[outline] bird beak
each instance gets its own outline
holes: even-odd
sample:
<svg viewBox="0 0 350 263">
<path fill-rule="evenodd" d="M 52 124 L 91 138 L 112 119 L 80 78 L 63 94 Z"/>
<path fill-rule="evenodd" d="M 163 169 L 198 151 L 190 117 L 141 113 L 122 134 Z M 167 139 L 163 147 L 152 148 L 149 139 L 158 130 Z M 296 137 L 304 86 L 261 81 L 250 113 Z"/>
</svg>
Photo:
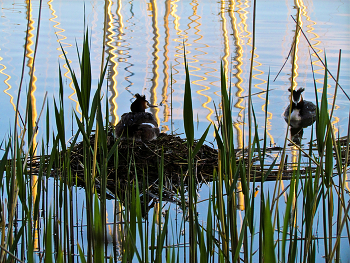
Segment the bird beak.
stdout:
<svg viewBox="0 0 350 263">
<path fill-rule="evenodd" d="M 159 106 L 155 105 L 150 104 L 147 100 L 147 106 L 150 107 L 155 108 L 153 107 L 157 107 Z"/>
</svg>

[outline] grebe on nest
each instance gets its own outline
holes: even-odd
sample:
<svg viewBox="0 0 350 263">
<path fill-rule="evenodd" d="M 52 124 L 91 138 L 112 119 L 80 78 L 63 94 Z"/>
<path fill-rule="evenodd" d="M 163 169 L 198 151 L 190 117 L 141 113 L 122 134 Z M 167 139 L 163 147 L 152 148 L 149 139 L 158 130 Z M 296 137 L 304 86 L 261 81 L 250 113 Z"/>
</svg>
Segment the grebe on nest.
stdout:
<svg viewBox="0 0 350 263">
<path fill-rule="evenodd" d="M 159 130 L 157 122 L 155 118 L 152 113 L 145 112 L 146 107 L 157 107 L 149 104 L 144 95 L 135 94 L 136 100 L 132 103 L 130 108 L 132 112 L 124 113 L 121 117 L 121 119 L 115 127 L 115 131 L 116 137 L 128 138 L 138 140 L 144 141 L 148 141 L 156 139 L 159 134 Z"/>
<path fill-rule="evenodd" d="M 287 89 L 292 93 L 292 106 L 290 117 L 290 126 L 294 128 L 301 128 L 309 126 L 316 120 L 316 108 L 315 104 L 309 101 L 307 101 L 303 100 L 303 97 L 301 93 L 305 90 L 304 88 L 300 88 L 297 90 L 293 90 L 293 93 L 291 89 Z M 284 113 L 284 117 L 286 122 L 288 122 L 288 119 L 290 110 L 290 106 L 289 104 Z"/>
</svg>

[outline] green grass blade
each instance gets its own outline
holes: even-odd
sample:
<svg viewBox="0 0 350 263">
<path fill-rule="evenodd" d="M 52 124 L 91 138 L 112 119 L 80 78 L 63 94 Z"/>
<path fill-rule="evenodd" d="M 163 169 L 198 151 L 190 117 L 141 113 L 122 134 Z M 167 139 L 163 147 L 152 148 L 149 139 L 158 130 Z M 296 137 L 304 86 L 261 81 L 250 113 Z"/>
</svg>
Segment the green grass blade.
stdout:
<svg viewBox="0 0 350 263">
<path fill-rule="evenodd" d="M 79 254 L 80 260 L 82 263 L 86 263 L 87 262 L 85 258 L 84 253 L 81 248 L 79 244 L 79 242 L 77 245 Z"/>
<path fill-rule="evenodd" d="M 189 74 L 188 65 L 186 61 L 186 56 L 185 59 L 185 66 L 186 78 L 185 82 L 184 101 L 183 113 L 184 125 L 187 140 L 189 145 L 192 146 L 194 141 L 194 134 L 193 115 L 192 102 L 191 91 Z"/>
<path fill-rule="evenodd" d="M 45 231 L 46 229 L 45 240 L 45 263 L 49 263 L 53 262 L 52 259 L 52 255 L 54 254 L 52 248 L 52 219 L 51 214 L 52 216 L 51 208 L 50 206 L 49 213 L 49 217 L 48 215 Z"/>
<path fill-rule="evenodd" d="M 316 124 L 316 132 L 317 136 L 318 150 L 320 155 L 323 156 L 323 153 L 325 144 L 324 144 L 326 129 L 327 126 L 329 121 L 328 111 L 327 90 L 328 81 L 327 83 L 328 76 L 327 73 L 327 61 L 325 56 L 325 65 L 324 77 L 323 90 L 320 108 L 319 111 L 318 121 Z"/>
<path fill-rule="evenodd" d="M 204 142 L 206 138 L 209 131 L 209 129 L 211 125 L 210 123 L 209 125 L 198 142 L 197 143 L 193 151 L 192 155 L 193 157 L 197 154 Z"/>
<path fill-rule="evenodd" d="M 264 209 L 264 219 L 263 217 L 264 223 L 264 233 L 263 237 L 264 245 L 264 253 L 263 251 L 264 258 L 264 262 L 274 263 L 276 260 L 274 250 L 275 252 L 274 239 L 274 234 L 272 220 L 271 213 L 269 205 L 269 201 L 267 201 L 266 204 L 262 204 L 265 206 Z"/>
</svg>

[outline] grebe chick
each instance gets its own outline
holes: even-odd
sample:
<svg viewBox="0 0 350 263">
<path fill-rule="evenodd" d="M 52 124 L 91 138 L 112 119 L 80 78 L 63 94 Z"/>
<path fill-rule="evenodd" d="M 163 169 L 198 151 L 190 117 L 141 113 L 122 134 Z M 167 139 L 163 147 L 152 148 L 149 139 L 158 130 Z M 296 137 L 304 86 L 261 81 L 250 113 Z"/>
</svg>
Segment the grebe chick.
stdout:
<svg viewBox="0 0 350 263">
<path fill-rule="evenodd" d="M 140 141 L 148 141 L 156 139 L 159 134 L 159 130 L 157 122 L 153 114 L 145 111 L 146 107 L 157 107 L 149 104 L 144 95 L 135 94 L 136 100 L 132 103 L 130 108 L 132 112 L 124 113 L 121 117 L 121 119 L 118 123 L 115 128 L 115 134 L 118 139 L 120 137 L 133 139 Z"/>
<path fill-rule="evenodd" d="M 297 89 L 299 90 L 293 90 L 293 93 L 290 88 L 288 89 L 291 93 L 292 99 L 292 106 L 290 118 L 290 125 L 295 128 L 300 127 L 305 127 L 309 126 L 315 121 L 316 117 L 316 108 L 315 104 L 309 101 L 303 100 L 302 92 L 306 89 L 302 88 Z M 286 122 L 288 122 L 288 118 L 290 110 L 290 106 L 289 104 L 284 113 L 284 117 Z"/>
</svg>

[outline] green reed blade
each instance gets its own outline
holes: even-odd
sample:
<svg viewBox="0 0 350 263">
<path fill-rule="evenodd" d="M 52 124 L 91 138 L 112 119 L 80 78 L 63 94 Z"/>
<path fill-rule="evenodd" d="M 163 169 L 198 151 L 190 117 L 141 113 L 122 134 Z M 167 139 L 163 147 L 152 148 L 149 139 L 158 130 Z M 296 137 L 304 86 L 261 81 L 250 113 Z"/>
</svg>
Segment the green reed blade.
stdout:
<svg viewBox="0 0 350 263">
<path fill-rule="evenodd" d="M 27 239 L 28 237 L 27 246 L 27 258 L 26 258 L 28 263 L 34 263 L 34 243 L 32 237 L 33 239 L 32 232 L 32 223 L 31 221 L 27 221 Z M 30 212 L 28 212 L 27 215 L 28 218 L 30 218 Z"/>
<path fill-rule="evenodd" d="M 141 262 L 145 262 L 146 257 L 147 249 L 145 246 L 145 240 L 146 236 L 144 232 L 143 233 L 142 218 L 142 213 L 140 195 L 138 179 L 138 176 L 135 176 L 135 182 L 136 180 L 135 187 L 135 194 L 131 197 L 133 198 L 135 217 L 138 229 L 139 239 L 141 246 Z M 136 169 L 136 164 L 135 166 L 135 171 Z M 135 228 L 135 232 L 136 234 L 136 230 Z"/>
<path fill-rule="evenodd" d="M 89 107 L 90 98 L 91 90 L 91 78 L 92 80 L 91 72 L 91 68 L 90 53 L 88 41 L 89 41 L 89 33 L 87 29 L 84 37 L 82 54 L 81 69 L 81 89 L 82 99 L 83 104 L 80 104 L 81 108 L 83 106 L 82 110 L 83 112 L 83 117 L 85 112 L 86 115 L 87 114 Z"/>
<path fill-rule="evenodd" d="M 320 108 L 319 110 L 319 114 L 318 121 L 316 124 L 316 130 L 318 147 L 319 155 L 323 156 L 323 153 L 325 145 L 325 138 L 326 128 L 328 124 L 329 120 L 328 111 L 327 90 L 328 83 L 327 81 L 328 77 L 327 70 L 327 64 L 326 55 L 325 58 L 325 65 L 324 78 L 323 89 Z"/>
<path fill-rule="evenodd" d="M 95 101 L 91 104 L 97 103 L 96 121 L 97 121 L 98 128 L 99 127 L 102 129 L 104 127 L 103 122 L 102 112 L 100 100 L 97 101 L 93 100 Z M 107 145 L 107 139 L 104 132 L 99 132 L 99 138 L 101 147 L 102 145 L 102 149 L 103 151 L 105 156 L 107 156 L 107 150 L 108 152 Z M 97 91 L 96 94 L 100 92 L 98 91 Z"/>
<path fill-rule="evenodd" d="M 95 191 L 94 198 L 94 219 L 93 217 L 94 223 L 94 243 L 95 247 L 94 248 L 94 253 L 93 257 L 95 262 L 103 262 L 104 260 L 104 242 L 102 224 L 101 220 L 101 216 L 98 201 L 97 193 Z"/>
<path fill-rule="evenodd" d="M 28 93 L 27 104 L 27 109 L 26 113 L 28 120 L 27 118 L 27 123 L 28 127 L 27 134 L 28 142 L 30 142 L 32 141 L 33 131 L 33 116 L 32 101 L 30 97 L 30 93 Z M 28 154 L 31 156 L 32 156 L 34 152 L 33 146 L 31 143 L 28 150 Z"/>
<path fill-rule="evenodd" d="M 104 82 L 104 79 L 106 75 L 108 64 L 109 59 L 111 55 L 110 56 L 110 53 L 108 57 L 105 65 L 102 72 L 101 71 L 99 81 L 98 83 L 98 87 L 97 85 L 98 89 L 100 89 L 101 90 L 103 82 Z M 106 96 L 106 100 L 108 101 L 108 99 Z M 107 106 L 108 108 L 108 104 L 106 104 Z"/>
<path fill-rule="evenodd" d="M 2 189 L 3 177 L 4 172 L 6 168 L 6 166 L 8 162 L 8 158 L 9 150 L 11 145 L 11 141 L 9 141 L 6 146 L 4 151 L 3 156 L 0 162 L 0 189 Z"/>
<path fill-rule="evenodd" d="M 60 47 L 65 59 L 65 61 L 70 72 L 74 87 L 77 95 L 78 101 L 81 106 L 84 104 L 80 104 L 80 102 L 84 101 L 82 99 L 82 97 L 81 90 L 80 90 L 77 78 L 72 68 L 71 67 L 70 63 L 66 55 L 66 53 L 63 48 L 61 43 L 59 43 Z"/>
<path fill-rule="evenodd" d="M 208 258 L 209 254 L 207 249 L 205 245 L 204 229 L 200 227 L 198 222 L 198 218 L 196 218 L 197 232 L 198 236 L 199 248 L 199 254 L 200 254 L 199 258 L 199 262 L 203 263 L 207 263 L 208 262 Z M 209 250 L 209 247 L 208 248 Z"/>
<path fill-rule="evenodd" d="M 203 134 L 200 139 L 197 143 L 192 153 L 193 158 L 196 154 L 197 154 L 204 142 L 206 138 L 209 131 L 209 129 L 211 125 L 210 123 L 209 125 Z"/>
<path fill-rule="evenodd" d="M 52 230 L 52 219 L 51 214 L 52 216 L 51 208 L 50 206 L 48 218 L 45 220 L 47 220 L 45 230 L 45 263 L 53 263 L 52 256 L 54 253 L 53 249 L 52 248 L 52 239 L 53 235 Z"/>
<path fill-rule="evenodd" d="M 186 78 L 185 83 L 184 100 L 183 115 L 184 123 L 184 127 L 186 136 L 189 146 L 192 146 L 194 141 L 194 133 L 193 118 L 192 99 L 191 94 L 190 79 L 189 74 L 188 65 L 186 62 L 186 55 L 185 58 L 185 66 Z"/>
<path fill-rule="evenodd" d="M 333 172 L 333 144 L 332 137 L 333 129 L 329 123 L 329 131 L 327 135 L 326 141 L 325 160 L 325 171 L 324 169 L 325 175 L 325 182 L 327 187 L 330 187 L 331 185 L 332 176 Z"/>
<path fill-rule="evenodd" d="M 63 82 L 61 69 L 60 64 L 58 68 L 59 72 L 58 71 L 59 79 L 59 94 L 60 108 L 63 109 L 64 95 L 64 87 Z"/>
<path fill-rule="evenodd" d="M 151 255 L 151 262 L 155 262 L 155 250 L 156 236 L 155 232 L 156 224 L 156 212 L 154 208 L 153 213 L 153 215 L 151 229 L 150 251 Z"/>
<path fill-rule="evenodd" d="M 81 133 L 85 141 L 88 145 L 90 144 L 90 140 L 88 135 L 85 131 L 83 123 L 82 123 L 76 113 L 75 111 L 74 114 L 74 115 L 76 119 L 76 122 L 78 126 L 79 130 Z"/>
<path fill-rule="evenodd" d="M 239 235 L 237 245 L 232 252 L 234 253 L 234 262 L 238 262 L 238 259 L 240 259 L 240 254 L 243 242 L 244 242 L 244 237 L 245 231 L 244 233 L 243 229 L 246 229 L 248 224 L 248 216 L 246 215 L 245 214 L 242 225 L 242 230 Z M 233 229 L 232 231 L 234 231 Z"/>
<path fill-rule="evenodd" d="M 101 107 L 100 95 L 100 91 L 98 88 L 97 91 L 95 93 L 91 106 L 91 108 L 89 116 L 89 120 L 87 130 L 87 134 L 90 135 L 92 131 L 94 122 L 97 117 L 98 112 L 97 114 L 98 109 L 98 107 L 100 111 L 101 110 L 100 105 Z M 100 126 L 102 128 L 103 126 L 104 125 Z M 100 125 L 101 123 L 97 124 Z M 100 112 L 99 114 L 101 114 Z"/>
<path fill-rule="evenodd" d="M 222 139 L 226 148 L 227 151 L 230 151 L 232 149 L 230 147 L 232 143 L 233 135 L 232 124 L 231 107 L 230 98 L 227 93 L 226 77 L 222 62 L 221 63 L 220 71 L 221 77 L 221 89 L 222 109 L 223 113 L 222 134 Z"/>
<path fill-rule="evenodd" d="M 273 161 L 271 165 L 270 165 L 268 170 L 265 172 L 264 173 L 263 181 L 265 181 L 267 178 L 271 173 L 271 172 L 275 166 L 278 159 L 278 157 L 276 157 Z"/>
<path fill-rule="evenodd" d="M 108 153 L 107 158 L 107 162 L 109 161 L 112 156 L 118 152 L 118 146 L 121 139 L 121 137 L 119 137 L 115 142 Z M 119 166 L 114 166 L 117 167 Z"/>
<path fill-rule="evenodd" d="M 66 149 L 65 131 L 64 119 L 62 109 L 58 110 L 55 99 L 54 101 L 54 105 L 55 115 L 56 125 L 58 136 L 60 140 L 63 151 L 67 150 Z"/>
<path fill-rule="evenodd" d="M 290 225 L 291 214 L 292 208 L 292 203 L 294 199 L 295 179 L 294 173 L 293 176 L 291 180 L 289 189 L 290 189 L 288 197 L 285 211 L 284 216 L 283 228 L 282 235 L 282 260 L 285 260 L 286 244 L 288 229 Z"/>
<path fill-rule="evenodd" d="M 213 234 L 213 230 L 212 211 L 212 199 L 213 198 L 209 198 L 208 205 L 207 222 L 207 231 L 206 236 L 207 250 L 206 259 L 207 257 L 207 262 L 209 262 L 209 256 L 212 255 L 213 255 L 213 249 L 212 251 L 213 245 L 213 241 L 214 237 Z M 211 193 L 209 191 L 209 197 L 211 196 Z"/>
<path fill-rule="evenodd" d="M 26 237 L 25 234 L 25 224 L 23 224 L 18 231 L 18 232 L 15 237 L 13 241 L 13 243 L 9 251 L 7 252 L 9 255 L 7 262 L 11 262 L 10 258 L 11 259 L 14 258 L 14 255 L 13 255 L 17 248 L 17 246 L 21 239 L 24 239 Z M 25 222 L 26 222 L 26 220 L 22 221 Z"/>
<path fill-rule="evenodd" d="M 127 246 L 122 250 L 124 250 L 123 257 L 123 262 L 131 262 L 135 254 L 139 262 L 142 262 L 139 253 L 138 249 L 136 245 L 136 233 L 132 231 L 134 231 L 134 226 L 131 226 L 132 222 L 127 220 L 123 222 L 126 230 L 126 234 L 125 241 L 123 245 L 123 246 Z M 130 212 L 134 214 L 135 216 L 134 212 L 129 209 L 130 208 L 128 203 L 126 201 L 125 206 L 126 210 L 122 212 L 123 216 L 123 218 L 127 218 L 127 213 L 131 213 Z M 132 214 L 129 214 L 129 219 L 133 219 L 131 215 Z M 124 199 L 127 200 L 127 199 L 128 198 Z"/>
<path fill-rule="evenodd" d="M 269 198 L 267 198 L 267 200 L 266 204 L 263 204 L 264 214 L 264 219 L 263 217 L 264 223 L 264 230 L 263 237 L 264 249 L 263 253 L 264 257 L 264 262 L 272 262 L 270 263 L 276 262 L 275 253 L 274 254 L 275 249 L 274 240 L 274 234 L 272 220 L 271 213 L 269 205 Z"/>
<path fill-rule="evenodd" d="M 169 214 L 170 214 L 168 210 L 165 213 L 165 218 L 164 222 L 163 227 L 158 236 L 157 237 L 157 242 L 156 257 L 155 262 L 162 262 L 162 252 L 164 245 L 166 234 L 168 230 Z M 160 230 L 160 226 L 159 224 L 159 228 Z M 160 208 L 161 210 L 161 207 Z"/>
<path fill-rule="evenodd" d="M 86 261 L 84 253 L 81 248 L 78 242 L 77 245 L 79 254 L 80 260 L 82 263 L 87 263 L 87 261 Z"/>
<path fill-rule="evenodd" d="M 216 126 L 214 126 L 215 132 L 215 139 L 217 143 L 218 147 L 218 149 L 221 149 L 221 151 L 224 147 L 222 140 L 220 136 L 220 134 Z"/>
<path fill-rule="evenodd" d="M 129 234 L 128 237 L 130 243 L 136 240 L 136 234 L 137 230 L 136 221 L 136 197 L 137 199 L 135 188 L 135 183 L 133 183 L 131 191 L 131 200 L 129 212 L 130 217 L 129 215 L 128 229 L 129 229 L 128 234 Z M 128 251 L 129 257 L 129 259 L 131 262 L 134 256 L 134 252 L 138 250 L 137 249 L 136 247 L 133 249 L 128 248 L 129 252 Z"/>
</svg>

